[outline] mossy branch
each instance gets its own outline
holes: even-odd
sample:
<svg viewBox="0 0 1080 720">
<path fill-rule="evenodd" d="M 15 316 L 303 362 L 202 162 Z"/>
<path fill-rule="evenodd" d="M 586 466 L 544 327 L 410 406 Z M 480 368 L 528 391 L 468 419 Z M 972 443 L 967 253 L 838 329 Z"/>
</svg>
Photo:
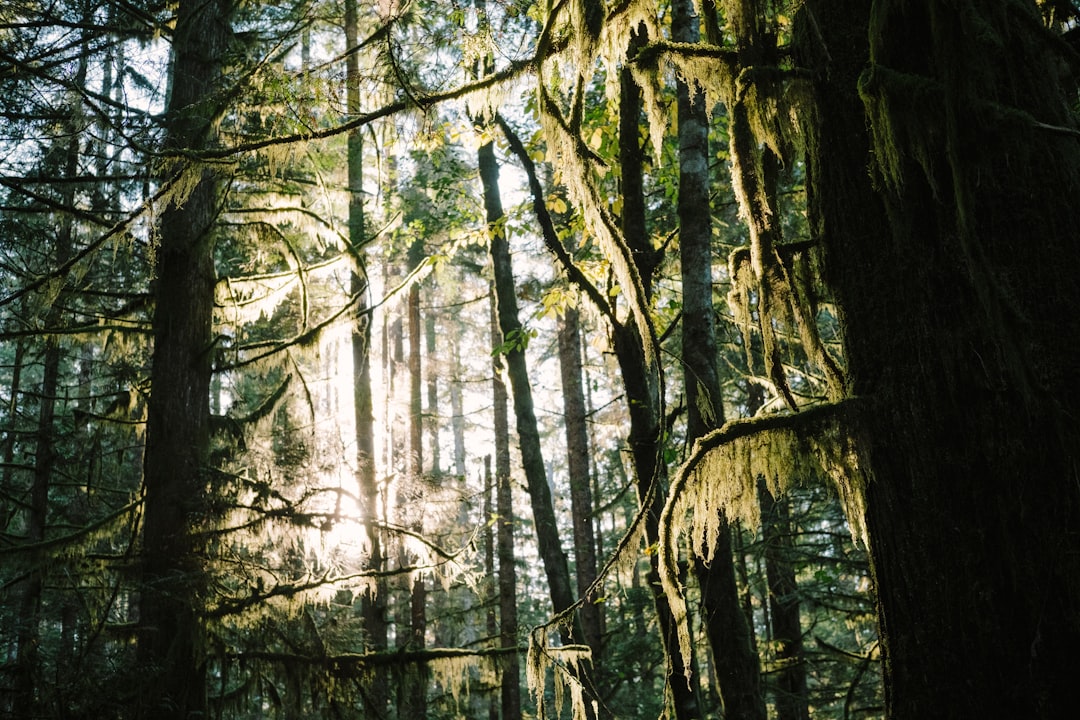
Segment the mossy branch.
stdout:
<svg viewBox="0 0 1080 720">
<path fill-rule="evenodd" d="M 659 571 L 661 583 L 675 620 L 685 673 L 689 679 L 692 647 L 685 597 L 679 579 L 679 537 L 688 534 L 692 551 L 708 562 L 723 517 L 741 520 L 752 528 L 760 524 L 760 507 L 756 497 L 758 478 L 764 478 L 774 495 L 779 495 L 795 484 L 825 475 L 831 478 L 839 491 L 854 536 L 865 540 L 866 534 L 863 519 L 865 481 L 856 457 L 851 429 L 857 425 L 851 416 L 858 406 L 853 398 L 817 406 L 796 413 L 770 415 L 732 421 L 698 439 L 685 462 L 674 475 L 659 523 Z"/>
</svg>

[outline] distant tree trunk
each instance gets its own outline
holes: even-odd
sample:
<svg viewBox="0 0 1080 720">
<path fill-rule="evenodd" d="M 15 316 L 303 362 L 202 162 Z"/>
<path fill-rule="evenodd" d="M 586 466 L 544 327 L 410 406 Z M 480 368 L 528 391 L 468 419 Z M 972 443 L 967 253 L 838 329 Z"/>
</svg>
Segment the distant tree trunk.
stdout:
<svg viewBox="0 0 1080 720">
<path fill-rule="evenodd" d="M 353 367 L 353 398 L 356 447 L 357 481 L 361 517 L 368 547 L 364 570 L 377 572 L 385 570 L 385 547 L 379 526 L 384 515 L 380 512 L 379 493 L 376 474 L 371 366 L 372 320 L 368 299 L 370 288 L 363 246 L 368 241 L 363 197 L 363 137 L 360 129 L 354 129 L 347 135 L 347 167 L 349 198 L 349 248 L 354 266 L 350 276 L 350 292 L 357 297 L 351 340 Z M 383 652 L 388 648 L 387 584 L 383 578 L 376 578 L 372 589 L 359 598 L 365 649 L 370 652 Z M 371 670 L 371 682 L 364 688 L 367 705 L 376 717 L 389 716 L 386 668 L 378 667 Z M 349 53 L 346 62 L 346 108 L 352 113 L 360 111 L 359 62 L 356 53 Z M 345 0 L 344 12 L 346 46 L 353 49 L 358 41 L 358 13 L 356 0 Z"/>
<path fill-rule="evenodd" d="M 206 521 L 208 485 L 209 398 L 215 277 L 212 230 L 221 203 L 215 172 L 193 169 L 201 175 L 187 199 L 171 204 L 160 213 L 154 320 L 154 343 L 144 465 L 143 581 L 141 586 L 138 649 L 145 676 L 139 714 L 145 717 L 186 719 L 206 713 L 205 657 L 200 647 L 199 601 L 204 595 L 203 553 L 195 531 Z M 180 0 L 173 38 L 171 94 L 166 114 L 167 149 L 197 151 L 212 144 L 220 99 L 221 62 L 230 38 L 229 15 L 233 4 L 220 0 Z"/>
<path fill-rule="evenodd" d="M 407 512 L 410 529 L 422 535 L 424 520 L 424 483 L 423 424 L 421 354 L 423 328 L 420 307 L 420 286 L 414 282 L 409 289 L 407 305 L 407 329 L 409 348 L 408 362 L 409 382 L 409 437 L 407 467 L 407 475 L 409 506 Z M 410 592 L 410 626 L 408 644 L 411 650 L 420 650 L 426 646 L 427 619 L 426 607 L 427 592 L 423 573 L 415 573 L 412 578 Z M 406 673 L 406 702 L 402 708 L 402 717 L 422 719 L 427 716 L 427 667 L 420 664 Z M 409 249 L 409 271 L 415 270 L 423 258 L 423 239 L 416 238 Z"/>
<path fill-rule="evenodd" d="M 564 426 L 566 442 L 575 556 L 575 567 L 578 595 L 585 600 L 579 613 L 584 641 L 592 649 L 594 669 L 601 665 L 601 641 L 599 609 L 594 597 L 587 597 L 588 590 L 597 577 L 595 536 L 593 530 L 593 500 L 590 476 L 589 442 L 585 401 L 582 378 L 581 343 L 578 311 L 576 307 L 567 307 L 558 321 L 559 360 L 564 404 Z"/>
<path fill-rule="evenodd" d="M 54 423 L 61 352 L 57 337 L 48 337 L 45 345 L 34 458 L 34 468 L 27 512 L 27 532 L 24 540 L 31 545 L 40 544 L 45 538 L 48 510 L 48 495 L 56 456 Z M 38 714 L 37 679 L 40 675 L 38 647 L 40 642 L 39 631 L 44 575 L 43 560 L 34 552 L 31 566 L 26 576 L 17 583 L 15 593 L 18 598 L 18 625 L 16 635 L 17 650 L 14 683 L 15 696 L 14 711 L 16 717 L 32 717 Z M 50 312 L 51 326 L 56 327 L 55 322 L 59 320 L 55 312 Z"/>
<path fill-rule="evenodd" d="M 454 450 L 454 474 L 460 478 L 464 478 L 466 474 L 465 429 L 460 354 L 460 341 L 457 333 L 451 333 L 449 338 L 452 368 L 452 376 L 450 382 L 451 428 Z"/>
<path fill-rule="evenodd" d="M 19 404 L 19 396 L 21 392 L 22 374 L 24 366 L 27 343 L 21 338 L 15 341 L 12 355 L 11 382 L 8 390 L 10 394 L 6 410 L 7 411 L 5 433 L 2 456 L 3 461 L 2 478 L 2 488 L 7 492 L 12 488 L 17 430 L 16 420 L 18 416 Z M 0 509 L 0 527 L 6 532 L 15 509 L 5 503 Z"/>
<path fill-rule="evenodd" d="M 493 502 L 493 496 L 495 492 L 495 481 L 491 464 L 491 455 L 484 457 L 483 529 L 483 553 L 485 581 L 483 598 L 486 606 L 485 618 L 487 637 L 498 644 L 499 632 L 499 589 L 495 559 L 495 536 L 494 525 L 499 523 Z M 500 720 L 500 696 L 491 691 L 488 703 L 488 720 Z"/>
<path fill-rule="evenodd" d="M 500 647 L 505 650 L 517 646 L 518 623 L 516 585 L 516 567 L 514 533 L 515 519 L 512 494 L 509 428 L 508 395 L 504 380 L 502 356 L 495 352 L 492 357 L 493 414 L 495 458 L 496 507 L 496 535 L 499 573 L 498 577 L 500 620 Z M 502 681 L 501 686 L 501 707 L 503 720 L 516 720 L 521 717 L 521 704 L 518 653 L 506 651 L 501 658 Z M 490 292 L 490 334 L 492 347 L 501 345 L 503 335 L 498 322 L 494 286 Z"/>
<path fill-rule="evenodd" d="M 766 576 L 769 594 L 768 610 L 771 621 L 772 637 L 776 645 L 775 698 L 777 720 L 809 720 L 806 667 L 803 652 L 800 606 L 795 572 L 790 560 L 793 547 L 787 498 L 774 498 L 763 479 L 758 481 L 759 502 L 761 506 L 763 551 L 766 565 Z"/>
<path fill-rule="evenodd" d="M 441 475 L 440 428 L 438 386 L 439 371 L 436 346 L 437 342 L 437 323 L 434 311 L 429 311 L 424 316 L 425 340 L 425 348 L 427 364 L 426 403 L 427 401 L 426 420 L 430 445 L 430 464 L 432 477 L 437 480 Z"/>
<path fill-rule="evenodd" d="M 815 72 L 813 117 L 807 137 L 811 228 L 822 249 L 845 336 L 849 394 L 861 404 L 853 430 L 865 479 L 865 518 L 877 595 L 888 718 L 1067 717 L 1076 711 L 1076 649 L 1080 644 L 1080 501 L 1076 486 L 1076 463 L 1080 453 L 1078 358 L 1080 342 L 1077 228 L 1080 224 L 1080 155 L 1072 94 L 1058 74 L 1065 65 L 1030 1 L 992 0 L 983 4 L 806 1 L 800 15 L 800 65 Z M 877 177 L 872 181 L 865 168 L 872 161 Z"/>
</svg>

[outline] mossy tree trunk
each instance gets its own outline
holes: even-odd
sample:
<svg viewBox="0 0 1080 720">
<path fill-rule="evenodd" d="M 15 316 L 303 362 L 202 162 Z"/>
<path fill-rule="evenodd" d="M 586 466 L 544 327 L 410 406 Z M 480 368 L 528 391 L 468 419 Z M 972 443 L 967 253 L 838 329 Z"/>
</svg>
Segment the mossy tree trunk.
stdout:
<svg viewBox="0 0 1080 720">
<path fill-rule="evenodd" d="M 1074 272 L 1080 261 L 1076 230 L 1080 223 L 1080 144 L 1058 73 L 1062 64 L 1032 2 L 996 0 L 981 3 L 827 2 L 808 0 L 802 12 L 801 63 L 814 72 L 815 112 L 808 137 L 810 216 L 816 239 L 822 244 L 844 331 L 851 395 L 863 404 L 855 432 L 867 481 L 865 511 L 873 576 L 877 589 L 889 718 L 1064 717 L 1075 712 L 1075 649 L 1080 643 L 1080 499 L 1075 465 L 1080 454 L 1079 324 L 1080 288 Z"/>
<path fill-rule="evenodd" d="M 138 646 L 140 660 L 145 671 L 139 715 L 145 717 L 185 719 L 206 713 L 205 655 L 201 648 L 199 606 L 205 581 L 198 531 L 207 520 L 209 413 L 215 274 L 213 252 L 213 228 L 220 206 L 219 183 L 212 170 L 196 168 L 198 179 L 186 200 L 168 205 L 160 214 L 154 319 L 154 343 L 144 465 L 143 585 L 141 589 Z M 221 64 L 231 36 L 229 21 L 231 2 L 180 0 L 174 34 L 170 101 L 166 112 L 167 148 L 196 152 L 213 144 L 220 107 Z"/>
<path fill-rule="evenodd" d="M 712 216 L 709 198 L 710 186 L 708 130 L 704 95 L 680 80 L 677 85 L 679 157 L 679 185 L 678 208 L 681 276 L 683 291 L 682 349 L 687 416 L 687 441 L 691 443 L 724 422 L 723 400 L 716 360 L 718 353 L 715 329 L 712 284 Z M 759 661 L 750 638 L 751 631 L 742 612 L 736 581 L 730 526 L 723 517 L 708 564 L 696 557 L 693 570 L 701 588 L 702 613 L 725 713 L 746 720 L 765 719 L 765 707 L 761 689 Z M 693 43 L 700 41 L 699 19 L 690 0 L 675 0 L 672 5 L 672 40 Z"/>
<path fill-rule="evenodd" d="M 370 286 L 365 260 L 366 220 L 363 189 L 364 151 L 362 129 L 354 129 L 347 135 L 348 219 L 348 236 L 354 267 L 350 275 L 350 292 L 358 297 L 351 336 L 353 367 L 353 394 L 356 449 L 357 482 L 361 516 L 368 546 L 365 570 L 379 572 L 386 569 L 384 536 L 380 530 L 382 515 L 379 509 L 380 494 L 376 476 L 372 378 L 371 369 L 372 320 L 368 297 Z M 383 652 L 388 646 L 388 628 L 387 607 L 389 587 L 381 576 L 374 581 L 374 589 L 359 598 L 366 651 Z M 387 674 L 385 668 L 378 667 L 371 670 L 371 681 L 365 689 L 366 700 L 374 715 L 388 715 Z M 346 58 L 346 102 L 349 113 L 359 113 L 361 108 L 359 59 L 355 51 Z M 344 27 L 347 48 L 354 48 L 358 44 L 359 28 L 357 0 L 347 0 L 344 4 Z"/>
<path fill-rule="evenodd" d="M 659 524 L 667 482 L 667 468 L 661 461 L 664 430 L 658 377 L 647 365 L 644 341 L 635 322 L 613 323 L 612 342 L 626 395 L 630 425 L 628 437 L 639 502 L 648 504 L 645 526 L 645 543 L 653 548 L 659 539 Z M 653 275 L 662 257 L 652 245 L 647 231 L 644 196 L 643 159 L 639 128 L 642 110 L 641 92 L 627 68 L 620 75 L 619 161 L 623 206 L 620 227 L 638 270 L 646 299 L 651 298 Z M 650 566 L 646 579 L 657 616 L 657 622 L 669 672 L 668 683 L 675 717 L 680 720 L 703 717 L 703 713 L 696 679 L 690 682 L 677 671 L 684 666 L 679 654 L 674 615 L 660 584 L 658 554 L 650 553 Z M 642 32 L 631 39 L 631 54 L 647 40 Z M 650 497 L 649 490 L 654 482 L 658 489 Z"/>
</svg>

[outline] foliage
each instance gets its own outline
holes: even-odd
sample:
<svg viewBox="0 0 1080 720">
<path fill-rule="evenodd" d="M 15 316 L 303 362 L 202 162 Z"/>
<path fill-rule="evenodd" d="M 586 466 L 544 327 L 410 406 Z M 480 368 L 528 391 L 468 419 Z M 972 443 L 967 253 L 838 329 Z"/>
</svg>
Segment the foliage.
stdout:
<svg viewBox="0 0 1080 720">
<path fill-rule="evenodd" d="M 830 49 L 817 40 L 805 3 L 700 2 L 702 41 L 673 43 L 666 3 L 360 1 L 355 46 L 345 47 L 342 5 L 321 0 L 236 4 L 220 86 L 198 111 L 213 120 L 213 141 L 205 148 L 167 146 L 170 55 L 180 51 L 172 4 L 8 2 L 0 12 L 0 427 L 0 648 L 0 716 L 134 717 L 144 586 L 145 428 L 153 375 L 155 293 L 166 257 L 158 230 L 164 213 L 184 214 L 202 177 L 218 180 L 211 244 L 214 271 L 212 371 L 210 450 L 199 486 L 205 505 L 187 527 L 200 552 L 184 578 L 196 588 L 197 646 L 211 709 L 223 717 L 359 717 L 393 714 L 406 686 L 422 683 L 431 717 L 482 716 L 502 683 L 527 687 L 527 713 L 539 717 L 653 717 L 672 712 L 671 683 L 690 682 L 702 700 L 699 717 L 721 716 L 716 667 L 702 618 L 705 588 L 688 568 L 709 563 L 724 522 L 732 522 L 740 591 L 774 715 L 784 666 L 803 664 L 814 717 L 883 717 L 883 662 L 866 552 L 874 543 L 868 510 L 870 459 L 858 449 L 875 407 L 852 391 L 844 308 L 814 203 L 816 92 Z M 870 20 L 874 56 L 851 90 L 870 131 L 873 181 L 901 230 L 906 193 L 918 186 L 958 252 L 975 303 L 999 330 L 1030 325 L 1013 305 L 1035 294 L 1006 272 L 1005 244 L 984 255 L 984 190 L 1005 186 L 1004 162 L 1015 163 L 1018 185 L 1035 173 L 1034 150 L 1004 146 L 976 115 L 1012 136 L 1075 139 L 1073 106 L 1044 116 L 1003 99 L 1044 81 L 1025 72 L 1005 83 L 990 66 L 944 82 L 899 51 L 874 29 L 908 16 L 902 3 L 885 2 Z M 491 367 L 512 353 L 526 356 L 559 529 L 572 527 L 557 368 L 557 324 L 572 308 L 581 315 L 599 579 L 564 615 L 551 610 L 533 521 L 485 511 L 481 463 L 493 452 Z M 726 424 L 693 441 L 682 383 L 689 373 L 680 336 L 686 299 L 679 275 L 679 147 L 674 115 L 677 79 L 700 89 L 708 113 L 715 320 Z M 1014 46 L 1071 68 L 1077 12 L 1067 3 L 1038 3 L 1042 20 L 979 24 L 961 35 L 971 58 Z M 783 656 L 765 565 L 776 558 L 762 522 L 761 486 L 787 501 L 791 516 L 782 559 L 795 579 L 803 650 L 797 661 Z M 502 522 L 514 523 L 523 677 L 500 677 L 496 567 L 482 547 Z M 631 398 L 615 356 L 629 337 L 644 360 L 642 382 L 656 397 L 656 477 L 636 478 Z M 489 313 L 489 232 L 510 242 L 522 327 L 492 339 Z M 368 332 L 375 433 L 373 500 L 360 488 L 353 337 Z M 1050 370 L 1025 361 L 1028 349 L 1004 342 L 978 354 L 980 376 L 1017 380 L 1030 402 Z M 422 351 L 423 440 L 411 439 L 408 297 L 415 289 L 432 338 Z M 498 159 L 506 216 L 488 226 L 475 157 L 490 142 Z M 643 242 L 628 235 L 626 146 L 642 154 Z M 583 602 L 599 604 L 605 631 L 597 659 L 568 638 Z M 682 657 L 668 656 L 650 590 L 655 559 Z M 626 88 L 642 93 L 643 111 L 629 139 L 619 123 Z M 410 641 L 417 581 L 426 589 L 424 643 Z M 376 605 L 388 631 L 384 647 L 364 623 Z M 351 237 L 350 202 L 363 205 L 363 238 Z M 356 188 L 345 162 L 358 147 L 364 170 Z M 357 99 L 349 100 L 345 66 L 354 58 Z M 517 505 L 529 502 L 516 468 L 511 476 Z M 657 542 L 644 540 L 649 519 L 660 523 Z"/>
</svg>

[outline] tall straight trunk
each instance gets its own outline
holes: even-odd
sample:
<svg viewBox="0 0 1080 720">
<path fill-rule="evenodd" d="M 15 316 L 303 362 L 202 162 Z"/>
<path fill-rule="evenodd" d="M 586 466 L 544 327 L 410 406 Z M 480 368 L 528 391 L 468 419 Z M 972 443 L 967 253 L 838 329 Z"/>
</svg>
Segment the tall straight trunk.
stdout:
<svg viewBox="0 0 1080 720">
<path fill-rule="evenodd" d="M 42 362 L 42 380 L 40 388 L 37 427 L 35 435 L 34 466 L 27 509 L 27 544 L 36 545 L 45 540 L 49 509 L 49 494 L 56 458 L 55 437 L 55 418 L 59 384 L 59 375 L 63 353 L 57 336 L 46 336 Z M 38 693 L 36 679 L 39 675 L 38 656 L 40 618 L 44 580 L 43 558 L 34 557 L 28 575 L 15 586 L 18 603 L 17 653 L 15 665 L 15 715 L 29 717 L 35 714 Z M 70 257 L 73 247 L 74 220 L 63 218 L 56 234 L 54 263 L 61 267 Z M 80 153 L 76 134 L 61 151 L 64 177 L 72 178 L 77 174 Z M 60 329 L 66 292 L 50 308 L 45 321 L 48 329 Z M 75 80 L 80 85 L 86 78 L 86 56 L 80 61 Z M 64 206 L 72 206 L 74 199 L 73 185 L 60 200 Z M 17 388 L 22 359 L 17 357 L 16 375 L 12 384 Z M 11 406 L 15 407 L 14 393 Z"/>
<path fill-rule="evenodd" d="M 659 519 L 663 507 L 667 476 L 666 466 L 659 462 L 662 454 L 663 420 L 661 416 L 658 380 L 647 366 L 643 341 L 634 322 L 614 325 L 612 332 L 613 347 L 620 369 L 630 417 L 629 442 L 639 502 L 649 503 L 645 524 L 645 543 L 650 547 L 659 541 Z M 619 149 L 623 206 L 622 231 L 636 263 L 647 298 L 651 297 L 653 276 L 660 257 L 651 244 L 646 226 L 641 146 L 640 142 L 641 94 L 629 71 L 624 68 L 620 77 L 620 138 Z M 676 720 L 687 720 L 703 717 L 697 683 L 687 682 L 675 669 L 681 667 L 674 616 L 660 584 L 657 553 L 652 553 L 646 583 L 652 596 L 669 674 L 668 682 Z M 632 51 L 646 39 L 636 35 L 631 42 Z M 654 482 L 658 487 L 649 501 L 648 490 Z"/>
<path fill-rule="evenodd" d="M 724 423 L 723 397 L 716 362 L 718 355 L 715 327 L 712 286 L 712 216 L 709 200 L 710 184 L 707 116 L 704 96 L 681 80 L 677 82 L 679 157 L 679 191 L 678 202 L 680 257 L 683 292 L 682 353 L 688 422 L 687 441 L 691 443 Z M 737 586 L 730 527 L 726 518 L 722 518 L 708 565 L 695 555 L 694 571 L 701 589 L 702 612 L 724 711 L 728 716 L 754 720 L 764 720 L 766 716 L 760 681 L 759 660 L 750 639 L 751 630 L 741 610 Z M 678 42 L 695 43 L 700 40 L 699 18 L 694 11 L 692 0 L 674 0 L 672 6 L 672 39 Z"/>
<path fill-rule="evenodd" d="M 376 471 L 371 367 L 372 319 L 368 299 L 370 291 L 363 246 L 367 242 L 365 210 L 363 200 L 363 137 L 360 129 L 354 129 L 347 135 L 347 170 L 349 197 L 348 239 L 354 267 L 350 275 L 350 292 L 358 298 L 350 341 L 353 361 L 353 396 L 358 494 L 360 499 L 360 513 L 368 547 L 365 570 L 378 573 L 385 570 L 385 552 L 382 534 L 379 529 L 381 517 Z M 365 649 L 370 652 L 386 651 L 388 644 L 387 600 L 388 588 L 384 579 L 377 577 L 372 588 L 359 599 Z M 386 668 L 376 667 L 371 670 L 371 681 L 364 690 L 372 714 L 381 717 L 389 714 Z M 356 53 L 349 53 L 346 62 L 346 103 L 350 113 L 360 112 L 359 62 Z M 357 0 L 345 0 L 344 13 L 346 44 L 349 49 L 358 43 L 358 17 Z"/>
<path fill-rule="evenodd" d="M 426 395 L 427 410 L 425 415 L 430 445 L 430 464 L 432 477 L 437 479 L 442 473 L 441 465 L 438 381 L 439 375 L 436 346 L 437 342 L 437 324 L 436 315 L 432 310 L 424 315 L 425 349 L 427 362 Z"/>
<path fill-rule="evenodd" d="M 408 362 L 409 384 L 409 415 L 408 420 L 409 436 L 407 468 L 408 495 L 410 499 L 409 522 L 411 530 L 422 534 L 424 521 L 423 434 L 421 351 L 423 329 L 421 316 L 419 284 L 413 283 L 409 289 L 407 305 L 407 328 L 409 348 Z M 409 609 L 410 623 L 408 644 L 411 650 L 420 650 L 426 646 L 427 618 L 426 614 L 427 592 L 423 573 L 412 574 Z M 406 702 L 402 709 L 405 717 L 421 719 L 427 715 L 427 691 L 426 666 L 420 665 L 405 674 L 407 689 Z M 409 249 L 409 271 L 414 270 L 423 259 L 423 241 L 417 237 Z"/>
<path fill-rule="evenodd" d="M 809 720 L 808 696 L 806 664 L 803 655 L 802 633 L 796 574 L 790 560 L 793 548 L 787 499 L 774 497 L 763 480 L 759 480 L 758 487 L 759 502 L 761 506 L 762 530 L 768 592 L 768 607 L 776 656 L 775 701 L 777 720 Z"/>
<path fill-rule="evenodd" d="M 213 171 L 194 169 L 201 175 L 185 201 L 168 205 L 160 214 L 154 319 L 154 342 L 144 464 L 143 579 L 141 588 L 138 645 L 140 659 L 146 671 L 139 715 L 185 719 L 206 713 L 205 657 L 200 647 L 199 601 L 205 595 L 202 550 L 196 534 L 206 515 L 212 327 L 215 279 L 213 252 L 213 227 L 220 205 L 218 182 Z M 223 0 L 180 0 L 173 38 L 171 95 L 166 114 L 167 149 L 199 151 L 213 143 L 223 56 L 230 36 L 229 19 L 232 4 Z"/>
<path fill-rule="evenodd" d="M 1080 643 L 1080 499 L 1076 489 L 1076 458 L 1080 457 L 1080 391 L 1077 387 L 1080 291 L 1074 272 L 1080 260 L 1075 228 L 1080 224 L 1080 152 L 1070 90 L 1058 74 L 1063 65 L 1042 26 L 1034 3 L 999 0 L 976 4 L 806 1 L 801 17 L 800 64 L 816 72 L 814 118 L 807 138 L 811 227 L 821 245 L 845 336 L 850 395 L 861 403 L 855 437 L 865 478 L 865 516 L 884 664 L 887 715 L 891 718 L 1066 717 L 1076 712 L 1075 649 Z M 873 183 L 864 170 L 873 158 L 878 177 Z"/>
<path fill-rule="evenodd" d="M 775 645 L 774 699 L 777 720 L 809 720 L 809 704 L 807 680 L 807 668 L 803 651 L 801 614 L 796 573 L 793 564 L 794 543 L 787 498 L 773 496 L 763 478 L 759 478 L 757 488 L 761 517 L 761 531 L 768 597 L 768 615 L 771 638 Z M 749 416 L 754 416 L 765 402 L 764 389 L 757 383 L 747 381 L 747 407 Z M 752 617 L 751 605 L 747 602 L 746 617 Z"/>
<path fill-rule="evenodd" d="M 10 394 L 6 410 L 7 414 L 2 456 L 3 466 L 0 487 L 6 493 L 13 487 L 16 440 L 19 430 L 17 422 L 19 407 L 19 397 L 22 391 L 22 375 L 24 367 L 27 344 L 21 337 L 15 341 L 12 357 L 11 382 L 8 390 Z M 6 503 L 0 508 L 0 527 L 7 529 L 16 509 Z"/>
<path fill-rule="evenodd" d="M 452 375 L 450 383 L 451 427 L 454 451 L 454 474 L 459 478 L 464 478 L 466 474 L 465 423 L 460 355 L 460 344 L 458 333 L 452 331 L 449 338 L 452 369 Z"/>
<path fill-rule="evenodd" d="M 484 457 L 483 522 L 483 556 L 485 581 L 483 598 L 486 606 L 485 623 L 488 638 L 498 643 L 499 633 L 499 615 L 498 611 L 499 591 L 495 561 L 495 533 L 493 525 L 498 523 L 499 519 L 495 514 L 493 499 L 495 491 L 495 481 L 491 463 L 491 455 Z M 492 691 L 488 699 L 488 720 L 500 720 L 500 697 Z"/>
<path fill-rule="evenodd" d="M 503 377 L 504 371 L 501 354 L 494 353 L 492 357 L 492 375 L 497 529 L 496 534 L 499 573 L 498 577 L 500 632 L 500 648 L 506 651 L 517 646 L 518 622 L 516 584 L 516 566 L 514 532 L 515 518 L 512 493 L 509 427 L 508 394 Z M 518 653 L 505 651 L 501 659 L 501 710 L 503 720 L 516 720 L 521 717 L 521 702 Z M 499 325 L 493 286 L 490 305 L 490 334 L 492 347 L 497 347 L 502 341 L 503 335 Z"/>
<path fill-rule="evenodd" d="M 548 583 L 553 609 L 557 614 L 570 608 L 574 601 L 567 557 L 562 547 L 540 442 L 525 354 L 526 339 L 519 318 L 510 252 L 504 229 L 504 217 L 498 185 L 498 167 L 492 142 L 485 142 L 479 149 L 479 167 L 483 188 L 493 266 L 496 307 L 501 335 L 500 341 L 506 361 L 512 389 L 520 451 L 530 497 L 540 556 Z"/>
<path fill-rule="evenodd" d="M 26 543 L 33 545 L 40 544 L 45 538 L 48 510 L 48 496 L 56 457 L 54 427 L 61 350 L 56 337 L 48 337 L 43 357 L 43 373 L 40 395 L 35 448 L 35 459 L 28 508 Z M 17 649 L 14 684 L 15 697 L 14 712 L 16 717 L 32 717 L 37 714 L 39 692 L 36 680 L 41 676 L 38 653 L 44 573 L 42 558 L 34 557 L 29 572 L 16 586 L 18 601 L 18 625 L 16 635 Z M 49 312 L 53 321 L 59 320 L 55 313 Z"/>
<path fill-rule="evenodd" d="M 568 307 L 558 321 L 559 360 L 564 404 L 564 429 L 566 438 L 575 559 L 575 570 L 578 596 L 585 599 L 579 613 L 584 641 L 591 648 L 594 668 L 601 668 L 601 635 L 599 606 L 587 592 L 597 577 L 596 543 L 593 528 L 593 499 L 590 475 L 589 441 L 585 400 L 583 386 L 579 313 L 575 307 Z"/>
</svg>

